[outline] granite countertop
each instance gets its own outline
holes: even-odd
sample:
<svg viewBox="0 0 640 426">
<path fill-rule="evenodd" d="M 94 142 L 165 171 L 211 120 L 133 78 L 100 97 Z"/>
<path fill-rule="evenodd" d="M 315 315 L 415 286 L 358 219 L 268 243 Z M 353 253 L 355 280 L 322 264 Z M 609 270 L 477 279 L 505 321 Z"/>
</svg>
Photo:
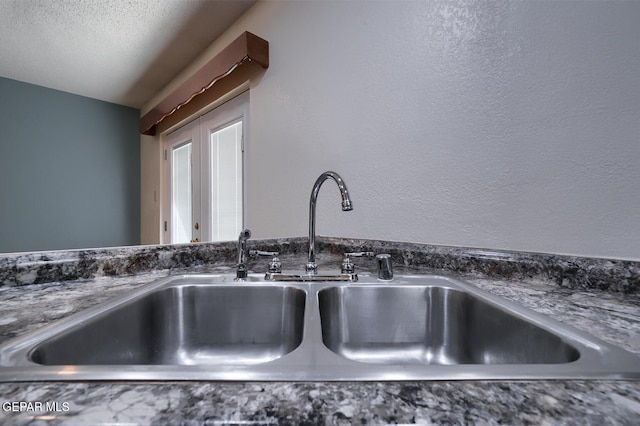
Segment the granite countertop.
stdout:
<svg viewBox="0 0 640 426">
<path fill-rule="evenodd" d="M 305 383 L 269 382 L 60 382 L 0 383 L 0 402 L 57 402 L 59 411 L 15 411 L 0 409 L 0 424 L 178 424 L 189 425 L 212 424 L 386 424 L 390 423 L 455 424 L 636 424 L 640 414 L 640 381 L 589 380 L 532 380 L 517 381 L 338 382 Z M 640 294 L 570 289 L 542 280 L 516 280 L 494 279 L 463 273 L 459 277 L 481 288 L 586 331 L 604 340 L 640 354 Z M 217 265 L 145 271 L 126 276 L 106 276 L 40 284 L 0 287 L 0 343 L 164 276 L 189 272 L 232 272 L 228 266 Z M 422 271 L 396 267 L 397 274 Z"/>
</svg>

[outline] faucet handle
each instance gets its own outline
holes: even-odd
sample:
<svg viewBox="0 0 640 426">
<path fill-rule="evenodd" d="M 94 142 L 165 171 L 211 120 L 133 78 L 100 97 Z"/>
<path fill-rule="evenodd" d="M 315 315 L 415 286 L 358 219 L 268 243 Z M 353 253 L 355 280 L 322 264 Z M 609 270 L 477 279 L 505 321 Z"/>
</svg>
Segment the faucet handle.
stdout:
<svg viewBox="0 0 640 426">
<path fill-rule="evenodd" d="M 375 253 L 373 252 L 368 251 L 364 252 L 353 252 L 345 253 L 345 257 L 374 257 L 375 255 Z"/>
<path fill-rule="evenodd" d="M 279 252 L 273 251 L 274 252 L 255 250 L 251 250 L 249 253 L 251 257 L 264 256 L 271 256 L 272 258 L 269 264 L 268 271 L 270 273 L 282 273 L 282 268 L 281 263 L 278 257 Z"/>
<path fill-rule="evenodd" d="M 282 271 L 282 266 L 280 261 L 278 257 L 274 256 L 270 262 L 268 268 L 268 272 L 273 273 L 281 273 Z"/>
<path fill-rule="evenodd" d="M 341 272 L 344 274 L 353 274 L 355 271 L 355 266 L 350 258 L 355 257 L 373 257 L 376 255 L 372 252 L 349 252 L 344 254 L 344 258 L 341 267 Z"/>
<path fill-rule="evenodd" d="M 273 251 L 249 250 L 249 255 L 252 257 L 265 256 L 270 256 L 274 257 L 279 255 L 279 252 Z"/>
</svg>

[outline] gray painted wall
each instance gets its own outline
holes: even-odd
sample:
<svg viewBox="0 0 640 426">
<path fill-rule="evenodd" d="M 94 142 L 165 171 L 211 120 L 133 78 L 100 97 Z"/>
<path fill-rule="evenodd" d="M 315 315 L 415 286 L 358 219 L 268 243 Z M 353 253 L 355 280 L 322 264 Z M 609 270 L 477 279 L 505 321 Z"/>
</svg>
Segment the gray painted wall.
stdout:
<svg viewBox="0 0 640 426">
<path fill-rule="evenodd" d="M 7 252 L 130 245 L 139 244 L 140 196 L 140 158 L 138 126 L 139 110 L 8 79 L 0 78 L 0 252 Z"/>
<path fill-rule="evenodd" d="M 313 182 L 325 169 L 339 172 L 348 186 L 355 210 L 342 213 L 338 189 L 330 182 L 319 192 L 316 233 L 323 235 L 640 260 L 640 35 L 640 2 L 419 0 L 355 2 L 343 1 L 259 2 L 218 40 L 189 72 L 247 30 L 270 42 L 270 68 L 251 85 L 250 135 L 245 142 L 245 224 L 256 238 L 307 235 L 308 203 Z M 144 151 L 157 155 L 144 163 L 159 162 L 159 151 Z"/>
</svg>

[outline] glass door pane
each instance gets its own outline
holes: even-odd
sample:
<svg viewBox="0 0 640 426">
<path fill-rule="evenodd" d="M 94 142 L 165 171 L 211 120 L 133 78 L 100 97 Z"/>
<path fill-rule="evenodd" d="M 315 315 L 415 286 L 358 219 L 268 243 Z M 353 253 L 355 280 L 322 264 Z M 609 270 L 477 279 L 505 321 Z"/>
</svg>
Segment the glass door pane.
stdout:
<svg viewBox="0 0 640 426">
<path fill-rule="evenodd" d="M 172 149 L 171 156 L 171 192 L 171 243 L 188 243 L 192 238 L 192 207 L 193 203 L 192 182 L 192 169 L 191 165 L 192 151 L 192 143 L 188 143 Z"/>
<path fill-rule="evenodd" d="M 242 121 L 238 121 L 210 134 L 211 175 L 210 173 L 211 201 L 211 233 L 213 241 L 226 241 L 236 239 L 243 226 L 243 193 L 242 170 Z"/>
</svg>

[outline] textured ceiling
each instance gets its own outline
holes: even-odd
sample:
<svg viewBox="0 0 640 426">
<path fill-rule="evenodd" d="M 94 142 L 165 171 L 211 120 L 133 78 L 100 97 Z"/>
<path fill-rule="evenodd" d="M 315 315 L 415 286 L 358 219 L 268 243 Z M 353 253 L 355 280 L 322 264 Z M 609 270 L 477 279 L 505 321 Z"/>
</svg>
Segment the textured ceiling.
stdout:
<svg viewBox="0 0 640 426">
<path fill-rule="evenodd" d="M 119 104 L 140 108 L 207 47 L 226 29 L 254 4 L 257 0 L 0 0 L 0 76 Z"/>
</svg>

